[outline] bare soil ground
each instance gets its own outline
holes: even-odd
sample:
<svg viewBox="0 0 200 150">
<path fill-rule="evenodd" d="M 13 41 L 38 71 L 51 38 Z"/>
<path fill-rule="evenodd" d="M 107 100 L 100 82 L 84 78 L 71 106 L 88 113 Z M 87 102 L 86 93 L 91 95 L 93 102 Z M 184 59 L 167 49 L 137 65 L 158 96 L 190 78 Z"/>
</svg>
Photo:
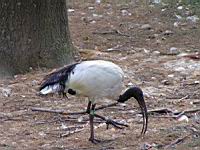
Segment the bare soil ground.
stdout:
<svg viewBox="0 0 200 150">
<path fill-rule="evenodd" d="M 199 96 L 200 80 L 200 54 L 198 54 L 200 46 L 200 23 L 185 19 L 178 20 L 175 15 L 178 14 L 186 18 L 187 16 L 194 15 L 192 11 L 184 8 L 179 10 L 168 5 L 159 6 L 149 5 L 140 1 L 131 1 L 127 0 L 123 1 L 112 1 L 102 0 L 100 4 L 95 3 L 95 1 L 87 0 L 82 1 L 76 0 L 71 0 L 69 4 L 70 10 L 69 15 L 69 19 L 71 35 L 74 45 L 79 49 L 83 60 L 92 59 L 102 59 L 112 61 L 121 66 L 126 75 L 125 82 L 125 86 L 137 85 L 143 89 L 145 95 L 145 99 L 149 110 L 164 108 L 171 109 L 173 113 L 159 113 L 150 114 L 148 130 L 144 138 L 140 137 L 142 125 L 142 116 L 135 113 L 140 111 L 136 102 L 133 98 L 126 105 L 109 108 L 99 113 L 117 120 L 125 120 L 130 126 L 121 130 L 110 127 L 107 131 L 105 124 L 97 120 L 95 132 L 97 138 L 103 141 L 99 144 L 93 145 L 88 141 L 89 133 L 88 116 L 66 116 L 52 113 L 36 112 L 31 111 L 32 107 L 46 108 L 70 111 L 80 111 L 85 109 L 87 105 L 87 99 L 83 97 L 79 97 L 69 96 L 68 100 L 57 95 L 42 97 L 36 95 L 39 85 L 46 74 L 53 70 L 41 69 L 25 75 L 18 75 L 13 79 L 8 79 L 0 80 L 0 149 L 53 149 L 57 150 L 72 149 L 85 149 L 89 150 L 96 149 L 100 150 L 111 149 L 183 149 L 200 149 L 200 140 L 199 136 L 200 132 L 200 114 L 198 111 L 194 112 L 185 113 L 186 120 L 181 114 L 182 122 L 179 117 L 174 116 L 176 111 L 182 112 L 187 110 L 200 108 Z M 99 105 L 113 102 L 105 99 Z M 73 133 L 76 128 L 79 132 Z"/>
</svg>

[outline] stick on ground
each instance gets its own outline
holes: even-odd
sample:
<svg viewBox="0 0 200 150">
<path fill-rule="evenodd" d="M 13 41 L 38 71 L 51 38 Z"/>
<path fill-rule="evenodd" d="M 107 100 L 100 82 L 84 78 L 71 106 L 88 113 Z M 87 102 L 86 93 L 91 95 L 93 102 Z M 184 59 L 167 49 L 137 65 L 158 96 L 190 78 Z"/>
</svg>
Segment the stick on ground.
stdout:
<svg viewBox="0 0 200 150">
<path fill-rule="evenodd" d="M 192 135 L 190 134 L 189 134 L 185 136 L 177 139 L 168 145 L 165 146 L 165 148 L 169 148 L 176 145 L 181 143 L 185 140 L 190 136 Z"/>
</svg>

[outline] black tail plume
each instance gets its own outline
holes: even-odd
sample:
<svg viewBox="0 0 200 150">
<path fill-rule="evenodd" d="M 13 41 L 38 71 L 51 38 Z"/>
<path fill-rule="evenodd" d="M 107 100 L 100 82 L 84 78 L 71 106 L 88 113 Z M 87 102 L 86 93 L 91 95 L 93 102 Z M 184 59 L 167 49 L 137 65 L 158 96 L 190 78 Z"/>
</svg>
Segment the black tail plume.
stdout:
<svg viewBox="0 0 200 150">
<path fill-rule="evenodd" d="M 71 72 L 75 67 L 78 63 L 73 63 L 75 64 L 68 65 L 60 69 L 59 70 L 52 73 L 48 75 L 43 79 L 43 83 L 41 85 L 39 89 L 40 91 L 44 88 L 48 86 L 50 86 L 56 84 L 61 84 L 59 85 L 63 88 L 60 89 L 64 91 L 65 87 L 65 83 L 68 79 L 69 75 Z"/>
</svg>

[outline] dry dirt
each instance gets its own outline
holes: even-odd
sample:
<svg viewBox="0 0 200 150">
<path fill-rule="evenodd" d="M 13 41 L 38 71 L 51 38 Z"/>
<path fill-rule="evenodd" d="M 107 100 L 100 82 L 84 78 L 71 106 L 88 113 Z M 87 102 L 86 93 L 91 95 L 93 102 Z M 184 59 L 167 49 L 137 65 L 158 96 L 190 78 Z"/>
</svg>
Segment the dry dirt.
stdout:
<svg viewBox="0 0 200 150">
<path fill-rule="evenodd" d="M 126 75 L 125 82 L 125 86 L 137 85 L 143 89 L 148 109 L 166 108 L 170 109 L 174 112 L 200 108 L 199 96 L 200 80 L 200 56 L 198 53 L 200 46 L 200 27 L 198 22 L 193 22 L 186 19 L 178 20 L 175 14 L 181 15 L 185 18 L 190 15 L 194 15 L 192 11 L 183 9 L 179 10 L 168 5 L 160 6 L 148 5 L 144 2 L 127 0 L 123 1 L 118 0 L 112 1 L 102 0 L 99 5 L 92 0 L 71 0 L 69 4 L 70 9 L 69 16 L 69 20 L 71 35 L 74 44 L 81 52 L 82 59 L 103 59 L 112 61 L 121 66 Z M 186 118 L 181 121 L 169 114 L 162 114 L 158 113 L 150 114 L 148 130 L 144 138 L 139 137 L 142 126 L 142 120 L 141 115 L 135 113 L 139 111 L 136 101 L 132 98 L 126 105 L 109 108 L 99 113 L 117 120 L 125 120 L 130 126 L 121 130 L 110 127 L 107 131 L 105 124 L 97 120 L 95 132 L 96 137 L 103 141 L 99 144 L 93 145 L 88 141 L 89 133 L 88 116 L 66 116 L 52 113 L 36 112 L 31 111 L 31 107 L 36 107 L 72 111 L 80 111 L 85 109 L 87 105 L 87 98 L 70 96 L 68 100 L 57 95 L 42 97 L 36 95 L 40 83 L 45 75 L 53 70 L 41 69 L 24 75 L 16 75 L 14 79 L 8 79 L 0 80 L 0 88 L 1 92 L 0 101 L 0 149 L 53 149 L 57 150 L 72 149 L 98 150 L 117 149 L 156 149 L 200 149 L 200 140 L 199 136 L 200 132 L 200 114 L 198 112 L 186 113 Z M 99 106 L 106 103 L 110 103 L 113 101 L 104 99 Z M 73 133 L 75 129 L 81 132 Z M 185 11 L 190 11 L 186 14 L 185 15 Z M 174 26 L 175 21 L 178 25 Z M 10 94 L 7 98 L 6 94 Z"/>
</svg>

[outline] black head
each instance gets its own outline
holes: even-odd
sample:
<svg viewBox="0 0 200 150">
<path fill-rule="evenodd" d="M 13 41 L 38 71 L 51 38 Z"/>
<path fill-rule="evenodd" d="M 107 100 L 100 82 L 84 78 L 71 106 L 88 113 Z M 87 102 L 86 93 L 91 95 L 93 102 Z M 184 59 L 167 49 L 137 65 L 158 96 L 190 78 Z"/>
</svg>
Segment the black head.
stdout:
<svg viewBox="0 0 200 150">
<path fill-rule="evenodd" d="M 144 99 L 142 90 L 138 87 L 131 87 L 125 91 L 124 94 L 120 95 L 119 100 L 118 98 L 118 102 L 124 103 L 124 102 L 133 97 L 136 99 L 141 109 L 143 117 L 143 126 L 141 134 L 144 135 L 147 129 L 148 123 L 148 116 L 147 109 Z"/>
</svg>

